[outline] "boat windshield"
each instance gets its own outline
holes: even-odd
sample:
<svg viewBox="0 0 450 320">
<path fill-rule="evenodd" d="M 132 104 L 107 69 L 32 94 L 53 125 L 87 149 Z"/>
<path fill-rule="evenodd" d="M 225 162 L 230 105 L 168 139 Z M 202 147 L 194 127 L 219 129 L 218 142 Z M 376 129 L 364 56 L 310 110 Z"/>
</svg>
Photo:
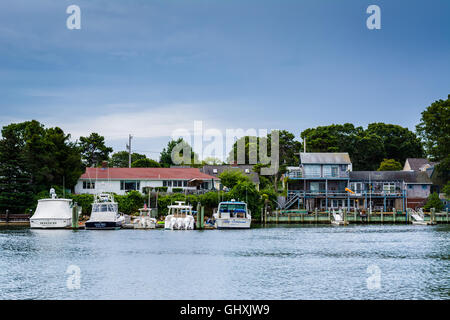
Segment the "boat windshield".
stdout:
<svg viewBox="0 0 450 320">
<path fill-rule="evenodd" d="M 110 203 L 108 204 L 93 204 L 92 212 L 114 212 L 118 211 L 118 207 L 117 204 Z"/>
<path fill-rule="evenodd" d="M 232 204 L 222 203 L 221 205 L 220 203 L 220 207 L 219 211 L 222 212 L 244 212 L 246 211 L 246 207 L 245 204 L 234 203 Z"/>
</svg>

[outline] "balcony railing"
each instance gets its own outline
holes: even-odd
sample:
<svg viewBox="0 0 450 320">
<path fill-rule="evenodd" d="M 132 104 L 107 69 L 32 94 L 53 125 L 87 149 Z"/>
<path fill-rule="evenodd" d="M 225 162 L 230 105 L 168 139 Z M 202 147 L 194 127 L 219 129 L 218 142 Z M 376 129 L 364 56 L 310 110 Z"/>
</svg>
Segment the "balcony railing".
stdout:
<svg viewBox="0 0 450 320">
<path fill-rule="evenodd" d="M 289 190 L 288 197 L 296 195 L 303 196 L 324 196 L 326 195 L 332 197 L 345 197 L 349 196 L 350 198 L 361 197 L 371 197 L 369 196 L 378 197 L 383 196 L 396 197 L 400 197 L 404 195 L 401 191 L 389 192 L 382 191 L 380 192 L 368 192 L 364 191 L 357 193 L 350 193 L 344 190 L 338 190 L 340 191 L 332 190 Z"/>
</svg>

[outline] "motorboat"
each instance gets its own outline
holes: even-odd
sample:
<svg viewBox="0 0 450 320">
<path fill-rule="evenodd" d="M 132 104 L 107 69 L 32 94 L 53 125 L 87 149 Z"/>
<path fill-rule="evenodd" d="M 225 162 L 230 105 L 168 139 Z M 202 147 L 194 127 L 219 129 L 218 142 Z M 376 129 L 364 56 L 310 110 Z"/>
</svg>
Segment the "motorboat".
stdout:
<svg viewBox="0 0 450 320">
<path fill-rule="evenodd" d="M 71 199 L 66 199 L 58 198 L 54 188 L 50 189 L 50 198 L 38 200 L 38 205 L 33 215 L 30 219 L 30 228 L 43 229 L 51 229 L 70 228 L 72 225 L 72 218 L 73 210 L 81 210 L 81 208 L 75 207 Z"/>
<path fill-rule="evenodd" d="M 124 223 L 125 219 L 124 215 L 119 213 L 118 208 L 118 204 L 119 203 L 115 202 L 113 194 L 107 193 L 102 193 L 94 196 L 94 202 L 92 205 L 92 209 L 90 218 L 85 224 L 85 229 L 92 230 L 109 230 L 120 229 Z"/>
<path fill-rule="evenodd" d="M 139 213 L 140 213 L 139 217 L 137 218 L 133 221 L 134 229 L 155 229 L 156 227 L 157 220 L 155 218 L 151 217 L 151 213 L 152 209 L 145 206 L 144 207 L 144 208 L 139 209 Z"/>
<path fill-rule="evenodd" d="M 343 225 L 347 225 L 348 223 L 349 222 L 345 221 L 344 216 L 342 209 L 339 209 L 338 213 L 337 211 L 336 213 L 335 209 L 332 209 L 332 215 L 333 219 L 331 220 L 331 224 L 339 226 Z"/>
<path fill-rule="evenodd" d="M 195 221 L 192 212 L 192 205 L 187 205 L 182 201 L 176 201 L 174 205 L 168 205 L 169 212 L 165 219 L 165 229 L 172 230 L 194 230 Z"/>
<path fill-rule="evenodd" d="M 220 202 L 217 211 L 213 216 L 215 220 L 215 225 L 217 229 L 246 229 L 250 228 L 251 222 L 251 215 L 246 203 L 232 199 L 231 201 Z"/>
</svg>

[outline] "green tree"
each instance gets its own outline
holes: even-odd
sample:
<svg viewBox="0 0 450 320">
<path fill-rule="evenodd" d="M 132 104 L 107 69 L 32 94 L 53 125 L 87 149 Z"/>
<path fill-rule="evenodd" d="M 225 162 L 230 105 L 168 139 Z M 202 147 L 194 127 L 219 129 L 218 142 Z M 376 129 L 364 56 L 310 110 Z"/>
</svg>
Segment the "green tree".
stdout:
<svg viewBox="0 0 450 320">
<path fill-rule="evenodd" d="M 446 196 L 447 199 L 450 199 L 450 181 L 448 181 L 446 185 L 443 187 L 443 191 Z"/>
<path fill-rule="evenodd" d="M 422 112 L 421 122 L 417 125 L 416 129 L 419 135 L 424 141 L 426 152 L 430 156 L 431 160 L 439 162 L 436 168 L 439 176 L 445 181 L 450 180 L 450 93 L 447 100 L 439 100 L 434 102 Z"/>
<path fill-rule="evenodd" d="M 99 135 L 98 133 L 92 133 L 87 137 L 80 137 L 79 146 L 82 157 L 83 163 L 86 167 L 98 166 L 104 161 L 108 160 L 109 154 L 114 150 L 111 148 L 106 146 L 104 137 Z"/>
<path fill-rule="evenodd" d="M 112 154 L 109 160 L 109 166 L 112 167 L 124 168 L 128 168 L 129 164 L 129 155 L 128 151 L 120 151 L 113 154 Z M 132 163 L 139 160 L 148 158 L 145 155 L 137 153 L 132 153 L 131 156 L 131 161 Z"/>
<path fill-rule="evenodd" d="M 424 207 L 424 209 L 429 210 L 432 208 L 433 208 L 438 212 L 440 212 L 444 207 L 444 205 L 439 196 L 435 191 L 434 193 L 430 194 Z"/>
<path fill-rule="evenodd" d="M 378 167 L 378 171 L 395 171 L 402 170 L 402 166 L 400 162 L 399 162 L 394 159 L 384 159 L 381 163 L 379 169 Z"/>
<path fill-rule="evenodd" d="M 189 165 L 193 166 L 199 164 L 198 155 L 192 151 L 192 147 L 185 141 L 181 138 L 169 141 L 167 147 L 163 149 L 163 150 L 160 154 L 160 161 L 161 167 L 165 167 L 167 168 L 174 165 Z M 173 161 L 172 156 L 173 152 L 175 156 L 183 157 L 183 152 L 184 148 L 189 149 L 191 154 L 190 159 L 191 159 L 190 163 L 185 163 L 175 164 Z M 177 155 L 175 154 L 176 150 L 180 151 Z"/>
<path fill-rule="evenodd" d="M 366 131 L 367 133 L 376 135 L 381 138 L 382 143 L 384 147 L 384 156 L 388 159 L 393 159 L 401 163 L 405 162 L 406 158 L 420 158 L 424 157 L 424 151 L 422 142 L 416 135 L 415 133 L 406 128 L 397 125 L 381 123 L 370 123 Z"/>
<path fill-rule="evenodd" d="M 16 128 L 20 125 L 12 124 L 2 129 L 2 138 L 0 141 L 0 211 L 10 210 L 11 213 L 24 213 L 25 209 L 31 206 L 33 200 L 31 184 L 31 173 L 29 172 L 24 152 L 25 145 L 23 137 L 19 135 L 21 131 Z"/>
<path fill-rule="evenodd" d="M 251 182 L 250 179 L 239 170 L 237 169 L 229 169 L 224 171 L 219 175 L 222 185 L 223 185 L 228 188 L 231 189 L 236 185 L 241 182 Z"/>
<path fill-rule="evenodd" d="M 133 167 L 131 168 L 157 168 L 161 167 L 159 163 L 157 161 L 150 159 L 146 158 L 144 159 L 140 159 L 133 162 L 131 166 Z"/>
</svg>

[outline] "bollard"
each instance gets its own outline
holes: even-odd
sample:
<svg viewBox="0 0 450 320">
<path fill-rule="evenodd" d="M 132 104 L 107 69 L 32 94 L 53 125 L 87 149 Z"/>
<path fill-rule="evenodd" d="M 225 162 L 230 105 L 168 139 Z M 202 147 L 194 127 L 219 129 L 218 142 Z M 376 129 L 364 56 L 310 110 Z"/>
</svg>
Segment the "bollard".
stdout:
<svg viewBox="0 0 450 320">
<path fill-rule="evenodd" d="M 345 208 L 343 209 L 344 221 L 344 225 L 348 224 L 347 223 L 347 209 Z"/>
<path fill-rule="evenodd" d="M 5 218 L 7 224 L 9 221 L 9 211 L 7 208 L 6 213 L 6 215 Z"/>
<path fill-rule="evenodd" d="M 430 220 L 431 224 L 434 224 L 435 220 L 435 208 L 431 208 L 430 211 Z"/>
<path fill-rule="evenodd" d="M 200 224 L 200 228 L 203 229 L 204 227 L 204 206 L 202 206 L 201 209 Z"/>
<path fill-rule="evenodd" d="M 79 218 L 78 211 L 78 206 L 75 202 L 72 208 L 72 228 L 74 229 L 78 229 L 78 222 Z"/>
<path fill-rule="evenodd" d="M 315 222 L 317 225 L 318 221 L 318 208 L 315 208 Z"/>
</svg>

